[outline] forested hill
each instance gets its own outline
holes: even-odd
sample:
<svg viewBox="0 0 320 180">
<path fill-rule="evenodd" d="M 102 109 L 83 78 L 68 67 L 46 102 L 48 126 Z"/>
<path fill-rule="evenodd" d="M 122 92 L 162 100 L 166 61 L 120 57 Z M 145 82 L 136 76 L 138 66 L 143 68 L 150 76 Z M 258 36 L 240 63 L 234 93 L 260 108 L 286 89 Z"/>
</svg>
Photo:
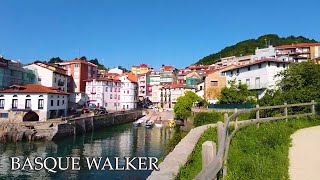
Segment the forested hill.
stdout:
<svg viewBox="0 0 320 180">
<path fill-rule="evenodd" d="M 313 39 L 309 39 L 302 36 L 295 37 L 297 36 L 279 37 L 278 35 L 274 34 L 268 34 L 262 36 L 257 39 L 251 39 L 243 41 L 240 42 L 234 45 L 227 47 L 216 53 L 211 54 L 199 60 L 196 64 L 212 64 L 216 62 L 222 57 L 247 55 L 254 54 L 255 50 L 257 47 L 262 48 L 266 47 L 266 41 L 271 43 L 271 45 L 276 46 L 287 44 L 302 43 L 309 43 L 318 42 Z"/>
</svg>

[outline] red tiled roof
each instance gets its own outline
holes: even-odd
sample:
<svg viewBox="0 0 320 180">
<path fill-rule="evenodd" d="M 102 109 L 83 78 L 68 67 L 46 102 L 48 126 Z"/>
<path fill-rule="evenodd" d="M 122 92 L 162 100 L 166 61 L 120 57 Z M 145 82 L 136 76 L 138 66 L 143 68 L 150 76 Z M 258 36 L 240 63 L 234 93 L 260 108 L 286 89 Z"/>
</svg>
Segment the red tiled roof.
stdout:
<svg viewBox="0 0 320 180">
<path fill-rule="evenodd" d="M 8 89 L 7 89 L 0 91 L 0 93 L 41 93 L 56 94 L 69 95 L 69 93 L 62 91 L 57 90 L 57 88 L 55 87 L 49 87 L 37 84 L 29 84 L 25 85 L 13 85 Z M 18 88 L 18 90 L 14 90 L 14 88 Z"/>
<path fill-rule="evenodd" d="M 163 68 L 165 70 L 171 70 L 175 68 L 172 66 L 165 66 L 167 65 L 160 67 Z"/>
<path fill-rule="evenodd" d="M 220 72 L 224 72 L 232 70 L 238 69 L 249 66 L 262 63 L 265 62 L 277 62 L 282 63 L 286 63 L 290 64 L 288 63 L 294 63 L 290 61 L 284 61 L 273 59 L 262 59 L 260 60 L 254 61 L 254 62 L 238 66 L 237 66 L 233 68 L 222 71 Z M 220 68 L 219 70 L 221 70 Z"/>
<path fill-rule="evenodd" d="M 85 60 L 79 59 L 76 59 L 72 60 L 68 60 L 61 62 L 55 64 L 72 64 L 77 63 L 88 64 L 94 66 L 98 66 L 94 64 Z"/>
<path fill-rule="evenodd" d="M 296 44 L 286 45 L 276 46 L 276 49 L 284 49 L 293 48 L 304 47 L 319 46 L 320 46 L 320 43 L 298 43 L 300 44 Z"/>
<path fill-rule="evenodd" d="M 115 77 L 115 79 L 119 79 L 120 77 L 128 75 L 126 76 L 128 76 L 128 80 L 130 80 L 132 82 L 137 82 L 138 78 L 138 76 L 128 72 L 124 73 Z"/>
<path fill-rule="evenodd" d="M 58 74 L 59 74 L 63 75 L 68 76 L 67 74 L 67 70 L 66 70 L 62 68 L 57 66 L 57 65 L 44 62 L 40 61 L 35 61 L 32 63 L 30 64 L 35 64 L 41 67 L 45 68 L 54 72 Z"/>
</svg>

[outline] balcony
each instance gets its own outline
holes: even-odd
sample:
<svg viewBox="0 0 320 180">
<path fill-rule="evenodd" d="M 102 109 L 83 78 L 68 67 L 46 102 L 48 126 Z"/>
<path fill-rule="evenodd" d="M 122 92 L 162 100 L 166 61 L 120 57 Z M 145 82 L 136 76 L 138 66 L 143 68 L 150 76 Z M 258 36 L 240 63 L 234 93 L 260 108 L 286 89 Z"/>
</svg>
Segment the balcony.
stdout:
<svg viewBox="0 0 320 180">
<path fill-rule="evenodd" d="M 65 82 L 66 81 L 63 81 L 59 80 L 58 82 L 58 86 L 64 86 Z"/>
<path fill-rule="evenodd" d="M 28 111 L 32 110 L 32 106 L 30 103 L 29 107 L 27 104 L 10 104 L 10 110 L 15 111 Z"/>
<path fill-rule="evenodd" d="M 269 84 L 267 83 L 259 83 L 255 84 L 252 84 L 248 85 L 248 89 L 251 90 L 258 90 L 265 89 L 269 87 Z"/>
</svg>

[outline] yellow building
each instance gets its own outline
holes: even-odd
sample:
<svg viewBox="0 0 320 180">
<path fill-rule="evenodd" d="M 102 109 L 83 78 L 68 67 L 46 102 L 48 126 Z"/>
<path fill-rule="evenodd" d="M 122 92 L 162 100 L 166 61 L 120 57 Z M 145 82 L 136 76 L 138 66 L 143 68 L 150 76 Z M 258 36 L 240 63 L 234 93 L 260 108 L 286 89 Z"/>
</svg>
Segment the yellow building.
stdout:
<svg viewBox="0 0 320 180">
<path fill-rule="evenodd" d="M 209 101 L 216 102 L 218 97 L 219 96 L 222 89 L 223 88 L 225 87 L 227 83 L 226 81 L 226 77 L 221 75 L 221 71 L 224 71 L 228 69 L 231 69 L 237 66 L 233 65 L 230 65 L 232 66 L 228 66 L 215 71 L 207 75 L 206 79 L 205 80 L 205 99 Z"/>
<path fill-rule="evenodd" d="M 131 68 L 131 70 L 132 74 L 137 75 L 141 74 L 145 74 L 152 70 L 152 68 L 145 64 L 140 64 L 140 66 L 134 66 L 134 64 Z"/>
</svg>

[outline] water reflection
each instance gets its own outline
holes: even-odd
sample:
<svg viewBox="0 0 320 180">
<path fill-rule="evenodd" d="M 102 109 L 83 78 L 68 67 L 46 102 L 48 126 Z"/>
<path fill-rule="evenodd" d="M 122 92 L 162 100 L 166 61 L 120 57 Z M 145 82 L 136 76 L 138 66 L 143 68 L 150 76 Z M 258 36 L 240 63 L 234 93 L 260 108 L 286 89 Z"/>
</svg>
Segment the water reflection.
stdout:
<svg viewBox="0 0 320 180">
<path fill-rule="evenodd" d="M 50 141 L 44 142 L 23 143 L 0 145 L 0 179 L 20 178 L 24 179 L 90 179 L 144 179 L 152 172 L 148 171 L 104 171 L 88 170 L 85 160 L 85 157 L 113 157 L 118 156 L 122 158 L 126 157 L 145 156 L 149 157 L 153 156 L 158 158 L 163 155 L 165 151 L 164 147 L 165 143 L 173 133 L 173 129 L 163 128 L 157 128 L 147 129 L 143 127 L 135 128 L 131 126 L 131 123 L 119 126 L 107 128 L 100 131 L 86 134 L 82 136 L 66 138 L 55 142 Z M 10 157 L 14 157 L 28 158 L 32 159 L 39 156 L 44 157 L 56 157 L 77 156 L 81 158 L 80 167 L 81 165 L 81 171 L 74 171 L 68 170 L 55 173 L 49 173 L 45 170 L 37 171 L 10 171 Z M 121 160 L 120 164 L 124 162 Z"/>
</svg>

